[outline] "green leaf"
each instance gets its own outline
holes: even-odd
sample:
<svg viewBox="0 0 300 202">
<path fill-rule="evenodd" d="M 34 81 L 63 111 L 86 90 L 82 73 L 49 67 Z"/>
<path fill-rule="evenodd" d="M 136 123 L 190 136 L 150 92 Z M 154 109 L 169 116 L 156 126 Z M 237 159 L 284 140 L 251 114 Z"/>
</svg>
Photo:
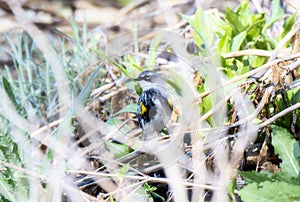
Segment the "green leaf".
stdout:
<svg viewBox="0 0 300 202">
<path fill-rule="evenodd" d="M 272 182 L 266 181 L 264 182 L 259 184 L 255 183 L 250 183 L 252 184 L 247 185 L 242 189 L 238 191 L 238 193 L 241 197 L 242 201 L 246 202 L 249 201 L 265 201 L 272 202 L 293 201 L 299 201 L 300 199 L 300 186 L 291 184 L 284 182 Z"/>
<path fill-rule="evenodd" d="M 235 177 L 232 181 L 233 182 L 230 182 L 227 189 L 228 189 L 228 193 L 231 197 L 232 198 L 234 199 L 235 197 L 235 193 L 234 193 L 236 188 L 237 182 L 236 184 L 237 181 Z"/>
<path fill-rule="evenodd" d="M 290 182 L 293 180 L 287 177 L 281 173 L 276 173 L 274 174 L 267 171 L 260 172 L 250 171 L 239 171 L 238 174 L 239 174 L 245 178 L 245 182 L 246 184 L 257 183 L 261 183 L 266 181 L 273 182 L 277 180 L 279 181 Z"/>
<path fill-rule="evenodd" d="M 273 181 L 272 178 L 272 173 L 266 172 L 260 172 L 260 173 L 253 171 L 239 171 L 238 173 L 245 178 L 246 185 L 247 184 L 256 183 L 260 183 L 266 181 Z"/>
<path fill-rule="evenodd" d="M 128 55 L 125 56 L 124 59 L 125 66 L 129 68 L 130 67 L 132 67 L 139 70 L 139 71 L 143 71 L 144 69 L 139 65 L 141 65 L 139 60 L 135 57 L 132 56 L 128 54 Z M 125 64 L 127 64 L 127 63 L 131 65 L 129 67 Z"/>
<path fill-rule="evenodd" d="M 154 192 L 152 192 L 151 195 L 155 198 L 159 199 L 160 201 L 165 202 L 166 201 L 163 196 L 161 196 L 158 194 Z"/>
<path fill-rule="evenodd" d="M 282 171 L 287 173 L 291 176 L 296 178 L 297 177 L 298 177 L 300 171 L 299 158 L 298 159 L 299 154 L 296 154 L 295 151 L 299 151 L 299 144 L 286 129 L 273 125 L 272 128 L 272 144 L 274 147 L 276 155 L 277 153 L 282 161 L 283 162 L 279 165 L 282 169 Z"/>
<path fill-rule="evenodd" d="M 272 13 L 270 18 L 265 25 L 262 32 L 265 33 L 268 28 L 270 27 L 283 16 L 284 12 L 281 7 L 280 5 L 280 1 L 278 0 L 273 0 L 272 3 L 272 7 L 271 9 Z"/>
<path fill-rule="evenodd" d="M 142 89 L 139 83 L 136 83 L 134 86 L 134 88 L 137 94 L 140 95 L 141 95 L 142 91 Z"/>
<path fill-rule="evenodd" d="M 130 165 L 128 164 L 124 164 L 117 173 L 117 174 L 120 179 L 120 180 L 124 180 L 125 176 L 128 172 L 130 168 Z"/>
<path fill-rule="evenodd" d="M 126 106 L 122 109 L 114 114 L 114 116 L 115 116 L 121 113 L 127 112 L 132 113 L 136 113 L 137 109 L 137 104 L 130 104 Z"/>
<path fill-rule="evenodd" d="M 85 102 L 86 98 L 89 96 L 92 86 L 92 85 L 95 80 L 97 75 L 98 75 L 100 68 L 99 66 L 89 77 L 84 87 L 81 91 L 77 98 L 76 99 L 77 102 L 81 103 Z"/>
<path fill-rule="evenodd" d="M 300 87 L 296 87 L 296 88 L 291 89 L 286 92 L 289 100 L 292 100 L 293 103 L 299 102 L 300 100 Z"/>
<path fill-rule="evenodd" d="M 199 7 L 196 12 L 195 16 L 194 25 L 194 29 L 197 30 L 197 35 L 199 35 L 203 41 L 206 47 L 207 46 L 211 46 L 213 43 L 214 37 L 214 33 L 212 32 L 210 24 L 209 25 L 207 21 L 207 17 L 204 13 L 201 7 Z"/>
<path fill-rule="evenodd" d="M 263 27 L 265 24 L 266 20 L 264 16 L 264 14 L 257 14 L 252 16 L 252 20 L 251 25 L 247 28 L 248 34 L 248 36 L 251 36 L 251 40 L 252 40 L 256 41 L 257 39 L 262 37 L 262 31 Z"/>
<path fill-rule="evenodd" d="M 110 202 L 115 202 L 115 201 L 112 195 L 110 195 L 109 198 Z"/>
<path fill-rule="evenodd" d="M 211 95 L 207 95 L 209 96 L 204 97 L 202 101 L 199 105 L 200 109 L 200 112 L 202 115 L 206 113 L 212 108 L 212 104 Z M 207 121 L 211 126 L 215 126 L 215 122 L 213 118 L 213 116 L 212 116 L 208 118 Z M 205 92 L 206 88 L 205 89 L 205 85 L 202 85 L 197 87 L 198 92 L 201 93 Z"/>
<path fill-rule="evenodd" d="M 241 22 L 240 22 L 239 18 L 239 14 L 233 11 L 229 8 L 227 6 L 226 10 L 225 17 L 227 21 L 231 24 L 233 30 L 233 34 L 236 35 L 245 30 L 245 28 Z"/>
<path fill-rule="evenodd" d="M 6 92 L 9 98 L 13 104 L 17 109 L 19 108 L 18 104 L 17 104 L 15 96 L 9 82 L 8 81 L 4 76 L 2 76 L 2 80 L 5 92 Z"/>
<path fill-rule="evenodd" d="M 116 67 L 121 71 L 128 77 L 132 79 L 133 79 L 133 77 L 128 70 L 124 68 L 124 67 L 113 60 L 102 51 L 100 50 L 92 49 L 90 49 L 94 52 L 99 55 L 106 60 Z"/>
<path fill-rule="evenodd" d="M 156 63 L 156 55 L 157 49 L 159 46 L 164 37 L 164 35 L 165 34 L 161 33 L 157 35 L 156 35 L 152 41 L 151 42 L 149 50 L 149 53 L 146 61 L 145 64 L 146 67 L 153 67 L 151 68 L 155 67 Z"/>
<path fill-rule="evenodd" d="M 296 13 L 293 14 L 286 20 L 284 24 L 283 29 L 284 30 L 280 37 L 281 38 L 283 38 L 292 28 L 295 23 L 296 19 Z"/>
<path fill-rule="evenodd" d="M 240 50 L 240 48 L 245 39 L 247 35 L 247 32 L 245 31 L 243 31 L 233 38 L 231 47 L 231 51 L 234 52 Z"/>
<path fill-rule="evenodd" d="M 211 28 L 209 16 L 205 15 L 201 7 L 199 7 L 196 12 L 194 21 L 192 20 L 187 16 L 181 14 L 181 17 L 189 23 L 193 28 L 195 32 L 194 37 L 195 42 L 196 44 L 199 48 L 201 50 L 205 49 L 205 47 L 209 47 L 213 44 L 214 40 L 214 34 Z"/>
<path fill-rule="evenodd" d="M 224 35 L 220 40 L 218 46 L 218 52 L 221 53 L 228 53 L 232 50 L 230 50 L 231 39 L 232 41 L 231 32 L 232 32 L 231 28 L 227 30 Z"/>
<path fill-rule="evenodd" d="M 267 58 L 262 56 L 256 56 L 252 57 L 251 55 L 250 60 L 251 61 L 252 59 L 252 62 L 250 62 L 252 67 L 254 68 L 258 67 L 262 65 L 266 62 Z"/>
<path fill-rule="evenodd" d="M 121 144 L 113 142 L 108 141 L 104 141 L 104 143 L 106 147 L 116 158 L 120 158 L 130 153 L 130 148 L 128 146 Z"/>
<path fill-rule="evenodd" d="M 251 15 L 249 7 L 249 2 L 248 0 L 244 0 L 246 1 L 241 2 L 239 7 L 238 8 L 236 12 L 237 13 L 239 17 L 239 20 L 245 28 L 246 27 L 248 26 L 250 22 L 249 19 L 251 19 Z"/>
<path fill-rule="evenodd" d="M 243 60 L 243 63 L 242 61 L 240 66 L 238 66 L 238 71 L 237 69 L 238 75 L 241 75 L 247 73 L 250 69 L 249 65 L 249 61 L 246 59 L 247 60 Z"/>
</svg>

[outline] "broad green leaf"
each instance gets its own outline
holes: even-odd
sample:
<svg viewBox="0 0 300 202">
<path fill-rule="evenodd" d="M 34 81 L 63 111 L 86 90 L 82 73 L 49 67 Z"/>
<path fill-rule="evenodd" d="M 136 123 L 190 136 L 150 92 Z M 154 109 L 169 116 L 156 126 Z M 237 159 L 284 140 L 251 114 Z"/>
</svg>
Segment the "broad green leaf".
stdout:
<svg viewBox="0 0 300 202">
<path fill-rule="evenodd" d="M 252 184 L 247 185 L 242 189 L 238 191 L 238 193 L 241 197 L 242 201 L 247 202 L 257 201 L 264 202 L 262 201 L 268 202 L 272 202 L 293 201 L 299 201 L 300 199 L 300 186 L 284 182 L 277 181 L 275 182 L 266 181 L 264 182 L 259 184 L 255 183 L 250 183 Z"/>
<path fill-rule="evenodd" d="M 245 39 L 247 35 L 247 32 L 245 31 L 243 31 L 233 38 L 231 47 L 231 51 L 234 52 L 240 50 L 240 48 Z"/>
<path fill-rule="evenodd" d="M 251 15 L 249 7 L 249 1 L 247 0 L 245 1 L 240 3 L 240 5 L 237 10 L 236 13 L 237 13 L 239 17 L 239 20 L 245 28 L 246 27 L 249 25 L 251 17 Z"/>
<path fill-rule="evenodd" d="M 209 24 L 212 31 L 214 33 L 217 35 L 221 36 L 225 35 L 226 30 L 229 28 L 231 29 L 231 27 L 223 20 L 225 16 L 224 15 L 223 13 L 217 12 L 215 13 L 205 13 L 206 18 L 209 20 Z"/>
<path fill-rule="evenodd" d="M 245 30 L 245 28 L 241 22 L 240 22 L 239 18 L 239 14 L 233 11 L 229 8 L 227 6 L 226 10 L 225 17 L 227 21 L 231 24 L 233 30 L 233 34 L 236 35 Z"/>
<path fill-rule="evenodd" d="M 139 95 L 141 95 L 142 91 L 142 88 L 139 83 L 136 83 L 134 86 L 135 92 Z"/>
<path fill-rule="evenodd" d="M 240 75 L 244 74 L 248 72 L 250 68 L 249 65 L 249 61 L 246 59 L 242 61 L 240 65 L 238 65 L 238 71 L 237 69 L 238 75 Z"/>
<path fill-rule="evenodd" d="M 251 24 L 247 29 L 249 38 L 250 36 L 251 38 L 251 40 L 257 40 L 262 37 L 262 31 L 263 27 L 265 24 L 266 20 L 264 16 L 264 14 L 257 14 L 252 16 L 252 20 Z"/>
<path fill-rule="evenodd" d="M 300 171 L 299 158 L 296 158 L 300 155 L 299 154 L 295 154 L 295 151 L 299 151 L 299 144 L 286 129 L 273 125 L 272 128 L 272 144 L 274 147 L 276 155 L 277 153 L 282 161 L 283 162 L 279 165 L 282 169 L 282 171 L 287 173 L 291 176 L 296 178 L 297 177 L 298 177 Z"/>
<path fill-rule="evenodd" d="M 258 67 L 262 65 L 266 62 L 267 58 L 266 57 L 258 56 L 251 57 L 253 56 L 249 57 L 251 58 L 250 61 L 252 67 L 254 68 Z M 252 59 L 252 63 L 251 61 Z"/>
<path fill-rule="evenodd" d="M 192 21 L 189 17 L 182 14 L 181 13 L 181 17 L 189 23 L 193 28 L 195 32 L 194 37 L 195 42 L 198 47 L 202 50 L 206 47 L 210 47 L 213 44 L 214 40 L 214 33 L 212 30 L 210 23 L 211 23 L 208 15 L 205 15 L 201 7 L 199 7 L 196 12 L 194 21 L 193 19 Z"/>
<path fill-rule="evenodd" d="M 204 40 L 198 28 L 201 25 L 197 25 L 195 22 L 195 20 L 191 20 L 190 17 L 189 17 L 185 15 L 181 14 L 181 17 L 190 24 L 193 28 L 195 32 L 194 37 L 195 42 L 197 46 L 201 49 L 203 48 L 202 45 L 204 44 Z"/>
<path fill-rule="evenodd" d="M 270 27 L 283 16 L 284 12 L 281 7 L 280 2 L 279 0 L 273 0 L 272 3 L 272 10 L 271 8 L 272 13 L 270 18 L 265 25 L 262 32 L 265 33 L 268 28 Z"/>
<path fill-rule="evenodd" d="M 290 182 L 291 179 L 287 178 L 285 178 L 287 177 L 281 174 L 283 173 L 276 173 L 274 174 L 267 171 L 260 172 L 250 171 L 239 171 L 238 173 L 245 178 L 245 180 L 246 184 L 257 183 L 259 184 L 260 183 L 267 181 L 273 182 L 277 180 L 280 181 Z"/>
<path fill-rule="evenodd" d="M 196 30 L 198 30 L 197 34 L 200 35 L 201 38 L 204 42 L 206 46 L 211 46 L 213 43 L 214 38 L 214 34 L 212 31 L 210 24 L 209 25 L 207 21 L 208 17 L 208 16 L 205 15 L 201 7 L 199 7 L 196 12 L 195 17 L 194 25 Z"/>
<path fill-rule="evenodd" d="M 294 153 L 295 157 L 298 161 L 300 164 L 300 148 L 298 142 L 294 143 Z M 300 176 L 300 175 L 298 175 L 298 180 Z M 300 185 L 300 182 L 299 183 Z"/>
<path fill-rule="evenodd" d="M 137 109 L 137 104 L 130 104 L 126 106 L 122 109 L 113 115 L 115 116 L 121 113 L 127 112 L 132 113 L 136 113 Z"/>
<path fill-rule="evenodd" d="M 288 99 L 293 101 L 293 103 L 299 102 L 300 100 L 300 87 L 298 87 L 287 91 L 286 94 L 287 92 Z"/>
<path fill-rule="evenodd" d="M 231 35 L 231 31 L 232 33 L 231 27 L 229 31 L 228 29 L 225 34 L 220 40 L 218 46 L 218 52 L 222 54 L 224 53 L 228 53 L 232 50 L 230 50 L 231 39 L 232 41 Z"/>
<path fill-rule="evenodd" d="M 130 148 L 128 146 L 121 144 L 113 142 L 108 141 L 104 141 L 104 143 L 107 149 L 117 158 L 123 157 L 124 156 L 130 153 Z"/>
</svg>

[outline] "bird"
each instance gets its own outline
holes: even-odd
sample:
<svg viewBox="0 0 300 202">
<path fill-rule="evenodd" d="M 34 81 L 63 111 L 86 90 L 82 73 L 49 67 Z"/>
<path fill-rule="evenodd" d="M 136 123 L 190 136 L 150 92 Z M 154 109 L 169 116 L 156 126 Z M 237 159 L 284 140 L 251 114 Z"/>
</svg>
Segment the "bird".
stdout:
<svg viewBox="0 0 300 202">
<path fill-rule="evenodd" d="M 139 83 L 142 89 L 142 92 L 139 97 L 137 111 L 137 115 L 139 126 L 143 129 L 144 133 L 144 139 L 152 138 L 159 135 L 166 127 L 172 115 L 173 107 L 172 101 L 171 101 L 169 92 L 165 85 L 165 82 L 161 75 L 154 71 L 149 70 L 145 70 L 139 74 L 137 78 L 133 79 Z"/>
</svg>

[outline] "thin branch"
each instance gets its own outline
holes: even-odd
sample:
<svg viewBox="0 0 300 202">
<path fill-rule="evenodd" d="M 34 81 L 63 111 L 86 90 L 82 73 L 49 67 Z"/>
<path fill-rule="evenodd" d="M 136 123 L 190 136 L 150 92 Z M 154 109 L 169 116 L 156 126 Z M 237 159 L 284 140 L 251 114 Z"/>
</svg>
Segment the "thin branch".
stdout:
<svg viewBox="0 0 300 202">
<path fill-rule="evenodd" d="M 7 167 L 14 170 L 25 174 L 31 177 L 33 177 L 39 180 L 41 180 L 41 182 L 46 182 L 50 181 L 49 177 L 48 177 L 44 175 L 39 174 L 30 170 L 17 166 L 10 163 L 5 162 L 1 160 L 0 161 L 0 165 Z M 95 201 L 103 202 L 103 200 L 98 199 L 93 196 L 86 193 L 82 192 L 75 188 L 68 185 L 69 184 L 63 183 L 62 184 L 66 189 L 78 192 L 82 195 L 90 200 Z"/>
<path fill-rule="evenodd" d="M 268 51 L 260 49 L 250 49 L 246 50 L 243 50 L 235 52 L 233 52 L 221 55 L 226 59 L 235 57 L 244 56 L 259 56 L 270 57 L 272 53 L 271 51 Z"/>
<path fill-rule="evenodd" d="M 282 62 L 282 59 L 278 59 L 271 61 L 259 67 L 240 76 L 228 81 L 213 88 L 199 95 L 199 98 L 202 99 L 213 92 L 217 90 L 225 87 L 229 85 L 247 78 L 261 71 L 262 70 L 266 69 L 280 62 Z"/>
<path fill-rule="evenodd" d="M 285 109 L 272 117 L 260 124 L 259 123 L 259 128 L 261 128 L 265 127 L 270 124 L 274 122 L 280 118 L 297 109 L 300 108 L 300 103 L 296 103 L 298 104 L 295 104 Z"/>
<path fill-rule="evenodd" d="M 37 136 L 42 135 L 45 131 L 57 126 L 63 122 L 63 119 L 59 119 L 55 121 L 54 121 L 49 124 L 46 125 L 42 127 L 30 134 L 30 138 L 32 139 L 33 138 L 37 138 Z"/>
<path fill-rule="evenodd" d="M 273 51 L 272 56 L 271 55 L 270 60 L 272 60 L 276 58 L 280 51 L 281 50 L 284 48 L 285 44 L 289 42 L 294 35 L 300 30 L 300 23 L 295 23 L 291 30 L 287 33 L 283 39 L 281 40 Z"/>
<path fill-rule="evenodd" d="M 127 179 L 138 180 L 143 180 L 147 182 L 166 183 L 171 183 L 173 182 L 166 178 L 153 177 L 147 176 L 125 175 L 121 177 L 123 177 Z M 105 177 L 114 178 L 119 178 L 120 176 L 119 174 L 115 174 L 99 172 L 86 171 L 74 170 L 68 170 L 69 173 L 84 174 L 88 175 Z M 194 183 L 186 182 L 178 182 L 176 183 L 181 183 L 184 185 L 194 187 L 198 187 L 207 189 L 212 190 L 217 190 L 218 188 L 216 187 Z"/>
</svg>

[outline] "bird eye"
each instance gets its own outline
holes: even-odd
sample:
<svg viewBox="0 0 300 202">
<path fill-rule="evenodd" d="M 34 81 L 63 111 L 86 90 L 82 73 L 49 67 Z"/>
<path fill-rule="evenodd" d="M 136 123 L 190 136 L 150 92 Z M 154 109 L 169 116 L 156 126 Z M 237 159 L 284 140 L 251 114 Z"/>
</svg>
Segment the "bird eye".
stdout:
<svg viewBox="0 0 300 202">
<path fill-rule="evenodd" d="M 150 81 L 150 76 L 149 75 L 145 75 L 143 79 L 147 81 Z"/>
</svg>

